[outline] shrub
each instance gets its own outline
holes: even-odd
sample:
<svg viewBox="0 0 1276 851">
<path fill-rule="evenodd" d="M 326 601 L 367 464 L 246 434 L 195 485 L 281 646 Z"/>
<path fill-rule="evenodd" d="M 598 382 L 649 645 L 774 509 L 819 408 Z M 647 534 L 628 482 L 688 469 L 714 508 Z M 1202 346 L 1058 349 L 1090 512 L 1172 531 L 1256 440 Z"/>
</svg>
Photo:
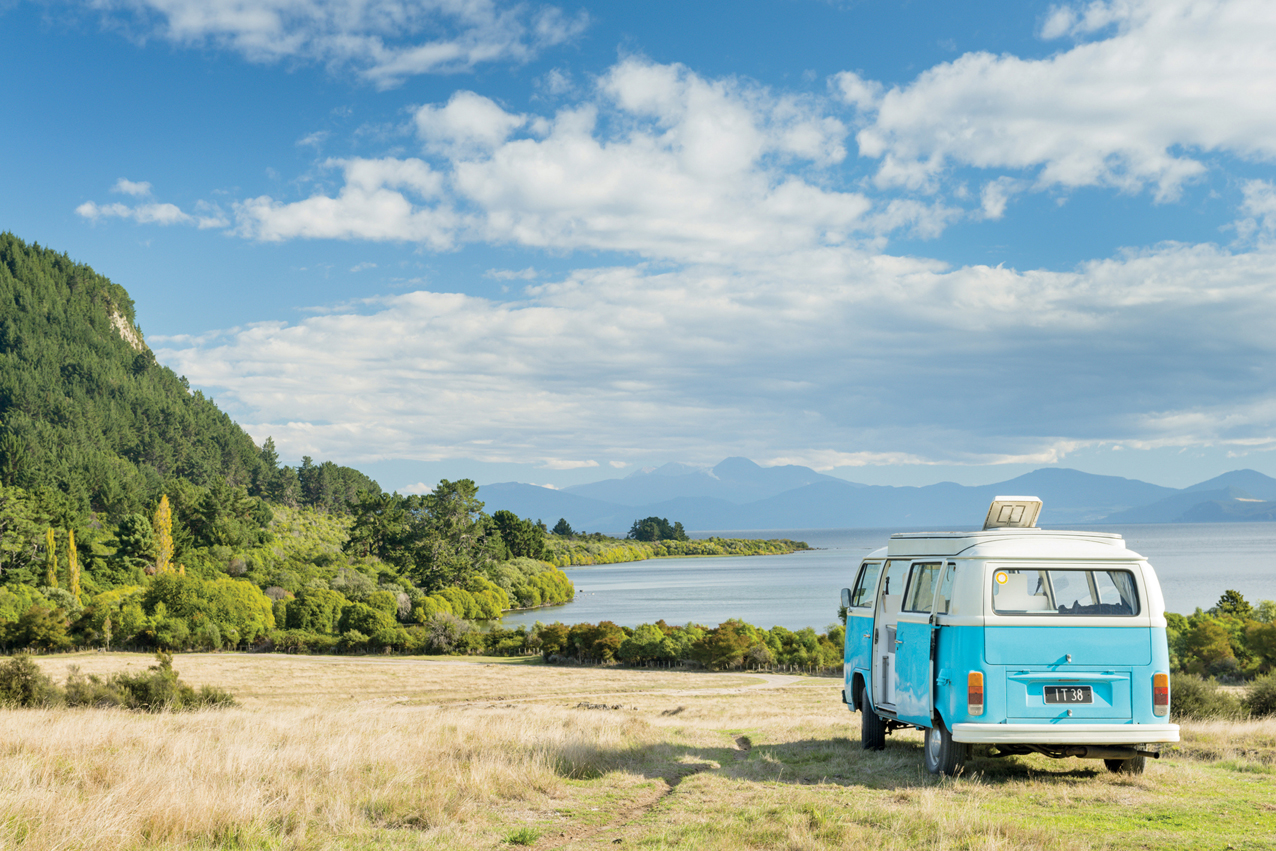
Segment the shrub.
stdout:
<svg viewBox="0 0 1276 851">
<path fill-rule="evenodd" d="M 1257 717 L 1276 716 L 1276 673 L 1253 680 L 1242 702 L 1246 710 L 1253 716 Z"/>
<path fill-rule="evenodd" d="M 425 632 L 424 648 L 428 653 L 447 654 L 459 646 L 463 646 L 463 640 L 467 634 L 473 630 L 473 626 L 452 614 L 440 612 L 430 616 L 423 625 Z"/>
<path fill-rule="evenodd" d="M 1194 719 L 1227 718 L 1238 717 L 1241 712 L 1240 702 L 1230 694 L 1221 690 L 1216 683 L 1193 674 L 1174 674 L 1171 683 L 1171 711 L 1175 716 Z"/>
<path fill-rule="evenodd" d="M 60 691 L 53 682 L 27 654 L 19 654 L 0 666 L 0 705 L 22 707 L 32 707 L 54 705 L 61 702 L 62 696 Z"/>
</svg>

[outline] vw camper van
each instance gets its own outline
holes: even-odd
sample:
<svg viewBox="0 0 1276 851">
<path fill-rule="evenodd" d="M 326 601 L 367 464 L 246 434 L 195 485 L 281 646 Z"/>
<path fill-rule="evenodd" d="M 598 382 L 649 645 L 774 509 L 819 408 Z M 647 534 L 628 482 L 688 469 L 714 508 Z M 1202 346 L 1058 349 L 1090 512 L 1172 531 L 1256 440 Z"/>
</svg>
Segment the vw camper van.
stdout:
<svg viewBox="0 0 1276 851">
<path fill-rule="evenodd" d="M 1009 496 L 994 499 L 981 532 L 894 533 L 886 546 L 873 552 L 859 564 L 853 587 L 841 591 L 846 617 L 843 702 L 862 715 L 862 742 L 865 749 L 883 749 L 888 733 L 910 727 L 924 731 L 924 764 L 931 773 L 954 775 L 975 745 L 989 745 L 992 757 L 1038 753 L 1051 757 L 1101 759 L 1114 772 L 1142 773 L 1146 758 L 1159 756 L 1152 744 L 1179 741 L 1178 726 L 1170 723 L 1169 663 L 1163 597 L 1152 566 L 1117 534 L 1037 529 L 1041 499 Z"/>
</svg>

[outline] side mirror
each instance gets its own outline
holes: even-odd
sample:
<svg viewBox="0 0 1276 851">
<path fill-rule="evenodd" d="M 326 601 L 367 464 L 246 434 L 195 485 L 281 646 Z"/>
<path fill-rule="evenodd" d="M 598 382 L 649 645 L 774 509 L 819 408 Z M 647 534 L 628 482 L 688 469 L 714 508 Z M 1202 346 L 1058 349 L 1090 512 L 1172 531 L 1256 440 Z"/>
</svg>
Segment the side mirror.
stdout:
<svg viewBox="0 0 1276 851">
<path fill-rule="evenodd" d="M 851 591 L 847 588 L 843 588 L 841 591 L 841 605 L 845 608 L 849 608 L 851 604 Z"/>
</svg>

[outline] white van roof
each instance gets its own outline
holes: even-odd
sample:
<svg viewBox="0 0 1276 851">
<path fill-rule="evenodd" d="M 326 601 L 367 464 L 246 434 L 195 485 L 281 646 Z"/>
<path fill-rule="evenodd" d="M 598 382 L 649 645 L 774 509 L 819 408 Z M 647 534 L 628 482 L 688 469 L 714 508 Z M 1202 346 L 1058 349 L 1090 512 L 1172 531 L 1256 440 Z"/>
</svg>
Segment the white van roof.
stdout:
<svg viewBox="0 0 1276 851">
<path fill-rule="evenodd" d="M 1004 528 L 977 531 L 955 532 L 909 532 L 892 534 L 885 552 L 878 552 L 873 555 L 894 557 L 949 556 L 1040 559 L 1049 558 L 1069 558 L 1115 560 L 1143 560 L 1142 556 L 1128 549 L 1120 534 L 1082 531 L 1049 530 L 1036 528 Z"/>
</svg>

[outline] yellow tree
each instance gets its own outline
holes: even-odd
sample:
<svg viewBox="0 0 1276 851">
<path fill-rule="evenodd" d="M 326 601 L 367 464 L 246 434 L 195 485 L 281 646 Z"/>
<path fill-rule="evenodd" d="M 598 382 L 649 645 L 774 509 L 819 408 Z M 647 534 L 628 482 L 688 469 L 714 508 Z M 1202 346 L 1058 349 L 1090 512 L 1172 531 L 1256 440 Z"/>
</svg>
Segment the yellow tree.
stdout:
<svg viewBox="0 0 1276 851">
<path fill-rule="evenodd" d="M 67 573 L 68 589 L 77 602 L 81 602 L 80 579 L 80 572 L 73 528 L 68 530 L 68 569 Z"/>
<path fill-rule="evenodd" d="M 173 569 L 171 564 L 174 550 L 172 535 L 172 515 L 170 505 L 166 494 L 161 497 L 153 519 L 154 532 L 157 551 L 156 569 L 157 573 L 169 572 Z"/>
<path fill-rule="evenodd" d="M 58 587 L 55 533 L 53 528 L 48 528 L 46 535 L 46 560 L 45 585 L 54 588 Z"/>
</svg>

